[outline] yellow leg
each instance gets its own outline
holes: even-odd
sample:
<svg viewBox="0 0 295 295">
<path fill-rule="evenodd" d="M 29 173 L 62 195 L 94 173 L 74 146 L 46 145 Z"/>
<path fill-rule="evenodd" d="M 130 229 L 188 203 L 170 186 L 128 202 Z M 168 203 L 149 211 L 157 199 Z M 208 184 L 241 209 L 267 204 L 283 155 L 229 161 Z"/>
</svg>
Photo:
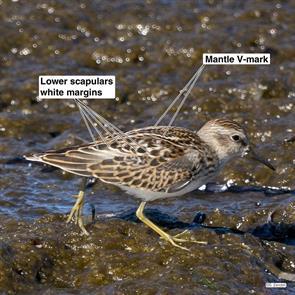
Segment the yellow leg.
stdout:
<svg viewBox="0 0 295 295">
<path fill-rule="evenodd" d="M 83 234 L 88 235 L 90 235 L 89 234 L 85 228 L 83 222 L 82 215 L 84 199 L 84 191 L 81 190 L 77 196 L 77 200 L 70 213 L 68 217 L 66 222 L 68 223 L 72 221 L 72 219 L 74 220 L 75 224 L 78 224 L 83 233 Z"/>
<path fill-rule="evenodd" d="M 189 251 L 189 249 L 185 247 L 183 247 L 177 244 L 176 242 L 199 242 L 197 241 L 192 241 L 178 238 L 179 235 L 182 235 L 180 234 L 175 236 L 172 236 L 168 234 L 161 229 L 146 217 L 143 213 L 144 208 L 146 204 L 146 202 L 142 202 L 136 212 L 136 216 L 144 223 L 149 227 L 151 228 L 156 232 L 164 239 L 169 242 L 174 246 L 182 249 L 185 250 Z M 205 242 L 200 242 L 200 243 L 204 244 L 208 244 Z"/>
</svg>

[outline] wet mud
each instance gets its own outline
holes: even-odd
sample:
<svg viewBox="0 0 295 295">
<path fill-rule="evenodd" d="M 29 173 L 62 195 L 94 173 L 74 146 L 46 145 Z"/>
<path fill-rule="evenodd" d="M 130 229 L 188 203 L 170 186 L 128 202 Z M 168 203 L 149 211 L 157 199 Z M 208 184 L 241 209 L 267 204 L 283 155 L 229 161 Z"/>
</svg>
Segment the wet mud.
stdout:
<svg viewBox="0 0 295 295">
<path fill-rule="evenodd" d="M 294 1 L 35 1 L 0 1 L 0 224 L 0 293 L 9 294 L 295 294 L 295 232 L 294 195 L 295 179 L 294 104 L 295 100 Z M 91 107 L 120 128 L 126 130 L 154 124 L 165 109 L 201 64 L 203 52 L 271 52 L 271 66 L 207 66 L 174 124 L 195 130 L 210 118 L 223 117 L 234 119 L 244 125 L 258 152 L 268 158 L 276 168 L 276 173 L 246 158 L 235 161 L 224 169 L 214 184 L 210 184 L 205 191 L 197 191 L 179 198 L 162 200 L 148 204 L 145 214 L 172 234 L 188 229 L 186 237 L 193 242 L 185 244 L 191 251 L 181 251 L 162 240 L 137 220 L 134 213 L 140 202 L 118 189 L 96 181 L 87 189 L 84 214 L 90 236 L 83 236 L 76 225 L 65 223 L 66 217 L 75 201 L 81 179 L 51 167 L 28 163 L 22 158 L 24 154 L 69 146 L 91 139 L 74 103 L 70 100 L 54 100 L 40 101 L 37 97 L 39 75 L 59 74 L 94 75 L 102 74 L 117 75 L 116 100 L 95 100 L 88 102 Z M 282 289 L 266 288 L 266 282 L 286 282 L 288 287 Z M 207 241 L 208 245 L 201 245 L 192 241 Z"/>
</svg>

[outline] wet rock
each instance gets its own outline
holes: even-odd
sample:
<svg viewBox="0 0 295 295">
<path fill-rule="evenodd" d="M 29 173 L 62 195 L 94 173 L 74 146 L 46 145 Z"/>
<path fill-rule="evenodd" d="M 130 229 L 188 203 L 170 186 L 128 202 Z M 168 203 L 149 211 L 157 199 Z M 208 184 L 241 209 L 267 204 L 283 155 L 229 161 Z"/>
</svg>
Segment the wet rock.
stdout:
<svg viewBox="0 0 295 295">
<path fill-rule="evenodd" d="M 32 1 L 0 1 L 0 58 L 1 62 L 0 103 L 0 294 L 217 294 L 266 294 L 265 282 L 288 282 L 288 288 L 278 293 L 295 294 L 293 279 L 294 267 L 294 139 L 285 135 L 294 133 L 294 47 L 291 41 L 294 18 L 291 1 L 276 3 L 269 1 L 195 1 L 83 1 Z M 134 213 L 138 202 L 118 189 L 99 182 L 88 184 L 84 213 L 88 223 L 89 237 L 82 236 L 74 224 L 64 224 L 66 214 L 73 204 L 80 184 L 80 179 L 56 169 L 30 164 L 22 160 L 21 155 L 82 143 L 76 136 L 91 140 L 77 109 L 71 100 L 41 101 L 37 98 L 39 75 L 49 74 L 109 74 L 116 75 L 118 99 L 114 101 L 92 100 L 88 105 L 122 129 L 126 130 L 154 124 L 200 64 L 203 52 L 271 52 L 271 66 L 212 66 L 206 68 L 185 104 L 174 124 L 196 130 L 208 119 L 223 117 L 235 119 L 246 127 L 249 136 L 261 153 L 277 166 L 276 174 L 246 158 L 234 162 L 225 168 L 217 181 L 221 184 L 210 186 L 203 192 L 197 191 L 177 199 L 168 199 L 149 204 L 145 214 L 173 235 L 188 228 L 185 238 L 209 242 L 206 246 L 191 242 L 186 245 L 191 251 L 183 252 L 162 240 L 152 231 L 138 221 Z M 99 218 L 92 222 L 93 213 Z M 222 185 L 229 182 L 233 184 L 229 187 Z"/>
<path fill-rule="evenodd" d="M 243 282 L 245 289 L 260 291 L 266 279 L 276 280 L 277 272 L 283 272 L 292 277 L 292 259 L 277 243 L 267 247 L 260 239 L 249 234 L 224 231 L 223 233 L 209 227 L 199 228 L 190 227 L 189 232 L 184 237 L 191 241 L 185 244 L 190 248 L 189 252 L 176 248 L 161 239 L 142 224 L 118 218 L 99 220 L 87 227 L 90 232 L 88 237 L 81 235 L 76 226 L 71 224 L 65 225 L 63 216 L 52 216 L 48 215 L 38 220 L 34 223 L 19 223 L 12 220 L 0 219 L 6 230 L 1 234 L 1 264 L 0 270 L 1 274 L 0 289 L 13 292 L 35 292 L 51 288 L 56 289 L 72 290 L 76 289 L 87 290 L 123 292 L 146 290 L 147 294 L 151 294 L 155 289 L 169 292 L 212 292 L 219 290 L 230 292 L 233 278 Z M 277 257 L 279 253 L 284 253 L 280 265 L 279 260 L 272 262 L 269 257 Z M 206 241 L 209 245 L 199 245 L 192 241 Z M 182 230 L 175 228 L 169 232 L 176 233 Z M 264 273 L 264 269 L 268 269 L 272 275 Z M 144 284 L 151 287 L 147 289 L 142 289 Z"/>
</svg>

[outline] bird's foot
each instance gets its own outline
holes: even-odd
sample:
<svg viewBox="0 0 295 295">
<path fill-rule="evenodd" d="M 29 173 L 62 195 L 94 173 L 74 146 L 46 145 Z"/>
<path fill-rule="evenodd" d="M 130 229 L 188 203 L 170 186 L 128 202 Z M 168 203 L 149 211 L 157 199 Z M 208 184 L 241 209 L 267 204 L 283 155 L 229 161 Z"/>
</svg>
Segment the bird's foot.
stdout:
<svg viewBox="0 0 295 295">
<path fill-rule="evenodd" d="M 66 222 L 68 223 L 72 221 L 73 220 L 75 224 L 77 224 L 85 235 L 89 235 L 88 231 L 85 228 L 82 217 L 83 204 L 84 196 L 84 191 L 80 191 L 79 194 L 74 196 L 75 198 L 76 196 L 77 200 L 70 213 L 68 217 Z"/>
<path fill-rule="evenodd" d="M 185 250 L 189 250 L 188 248 L 184 247 L 181 246 L 176 243 L 183 243 L 187 242 L 200 244 L 205 245 L 209 244 L 205 241 L 200 241 L 187 239 L 181 238 L 184 235 L 190 231 L 188 230 L 184 230 L 184 231 L 180 233 L 173 236 L 167 234 L 167 236 L 163 237 L 164 236 L 160 237 L 168 241 L 173 245 L 180 248 Z"/>
<path fill-rule="evenodd" d="M 186 251 L 190 251 L 189 249 L 178 244 L 177 242 L 181 242 L 180 243 L 183 241 L 180 241 L 176 238 L 175 238 L 172 236 L 168 234 L 164 236 L 161 236 L 161 238 L 167 241 L 173 245 L 174 246 L 181 249 Z"/>
</svg>

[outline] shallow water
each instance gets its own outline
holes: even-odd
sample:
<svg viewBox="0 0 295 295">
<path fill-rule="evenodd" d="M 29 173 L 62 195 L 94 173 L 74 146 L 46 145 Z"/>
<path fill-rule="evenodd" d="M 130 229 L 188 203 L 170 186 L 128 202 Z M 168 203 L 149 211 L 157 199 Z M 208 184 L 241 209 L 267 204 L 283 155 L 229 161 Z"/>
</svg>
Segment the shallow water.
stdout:
<svg viewBox="0 0 295 295">
<path fill-rule="evenodd" d="M 285 142 L 295 134 L 294 119 L 295 78 L 294 47 L 294 1 L 64 1 L 44 1 L 0 1 L 0 60 L 0 151 L 1 189 L 0 208 L 0 290 L 5 293 L 80 294 L 134 294 L 216 294 L 217 290 L 222 294 L 252 293 L 257 294 L 290 294 L 295 291 L 295 283 L 289 282 L 285 290 L 265 289 L 265 282 L 281 282 L 270 265 L 275 265 L 284 272 L 295 273 L 294 246 L 294 191 L 281 194 L 264 194 L 261 186 L 295 189 L 295 142 Z M 271 66 L 207 66 L 175 124 L 195 130 L 208 119 L 223 116 L 234 119 L 244 124 L 259 153 L 265 155 L 277 168 L 276 174 L 263 166 L 246 159 L 238 160 L 226 167 L 216 181 L 220 183 L 232 182 L 239 188 L 220 193 L 194 192 L 180 198 L 158 201 L 149 205 L 151 217 L 176 232 L 191 225 L 198 212 L 206 215 L 201 228 L 193 225 L 188 237 L 208 241 L 208 247 L 192 244 L 189 255 L 173 248 L 128 215 L 138 206 L 138 201 L 117 189 L 98 182 L 87 190 L 86 216 L 90 216 L 93 205 L 98 219 L 89 229 L 91 236 L 87 238 L 79 236 L 79 230 L 73 225 L 65 225 L 63 216 L 71 209 L 81 180 L 62 171 L 26 162 L 20 158 L 23 154 L 71 145 L 79 142 L 79 137 L 89 140 L 89 135 L 73 102 L 52 100 L 41 102 L 37 100 L 37 76 L 43 74 L 115 74 L 117 80 L 116 101 L 103 100 L 90 102 L 91 107 L 123 130 L 154 124 L 157 119 L 200 65 L 203 52 L 271 52 Z M 267 222 L 269 214 L 274 211 L 272 222 Z M 173 217 L 184 223 L 174 224 Z M 260 189 L 244 189 L 253 185 Z"/>
</svg>

